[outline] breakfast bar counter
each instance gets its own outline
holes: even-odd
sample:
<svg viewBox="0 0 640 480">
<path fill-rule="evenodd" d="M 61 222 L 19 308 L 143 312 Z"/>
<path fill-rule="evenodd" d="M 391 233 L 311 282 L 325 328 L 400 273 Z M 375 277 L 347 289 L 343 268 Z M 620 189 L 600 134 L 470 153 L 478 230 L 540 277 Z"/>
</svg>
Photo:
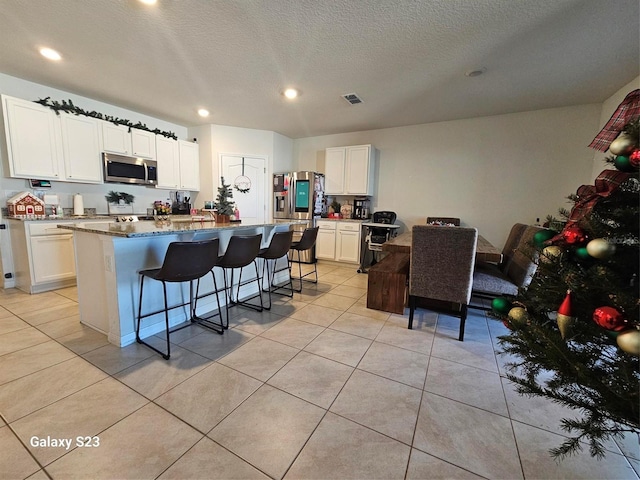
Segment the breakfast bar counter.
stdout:
<svg viewBox="0 0 640 480">
<path fill-rule="evenodd" d="M 81 323 L 106 334 L 110 342 L 119 346 L 125 346 L 134 342 L 139 298 L 139 270 L 161 267 L 169 243 L 179 241 L 197 241 L 220 238 L 220 255 L 224 252 L 231 237 L 235 235 L 249 235 L 262 234 L 263 245 L 267 244 L 273 232 L 289 230 L 296 221 L 285 223 L 239 223 L 217 224 L 210 221 L 170 220 L 112 223 L 82 223 L 58 226 L 73 231 L 77 278 L 78 298 Z M 144 288 L 146 293 L 142 306 L 143 312 L 162 309 L 163 296 L 161 282 L 153 282 Z M 167 284 L 167 292 L 174 304 L 188 302 L 189 289 L 188 282 L 184 284 Z M 164 330 L 164 318 L 162 314 L 150 318 L 140 333 L 143 338 L 153 335 Z M 198 301 L 198 312 L 207 312 L 218 308 L 213 294 Z M 170 324 L 174 325 L 182 322 L 188 317 L 187 306 L 170 311 Z M 210 274 L 202 279 L 200 286 L 201 292 L 213 291 L 213 282 Z M 241 298 L 257 292 L 240 290 Z M 222 272 L 216 272 L 218 283 L 222 282 Z"/>
</svg>

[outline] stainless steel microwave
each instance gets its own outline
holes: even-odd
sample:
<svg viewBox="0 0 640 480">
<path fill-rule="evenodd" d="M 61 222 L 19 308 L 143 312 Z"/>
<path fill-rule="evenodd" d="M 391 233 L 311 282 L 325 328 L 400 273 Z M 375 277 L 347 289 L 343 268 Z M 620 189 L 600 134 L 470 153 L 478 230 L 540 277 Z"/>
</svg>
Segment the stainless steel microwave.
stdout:
<svg viewBox="0 0 640 480">
<path fill-rule="evenodd" d="M 105 183 L 118 183 L 148 185 L 157 185 L 157 162 L 153 160 L 114 154 L 103 152 L 104 176 Z"/>
</svg>

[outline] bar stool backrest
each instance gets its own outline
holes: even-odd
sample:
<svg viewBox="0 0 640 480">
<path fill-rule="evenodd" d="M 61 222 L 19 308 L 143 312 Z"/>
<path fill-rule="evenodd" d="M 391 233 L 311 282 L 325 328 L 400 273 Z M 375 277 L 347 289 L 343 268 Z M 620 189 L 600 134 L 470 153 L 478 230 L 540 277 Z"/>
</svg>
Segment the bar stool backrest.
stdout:
<svg viewBox="0 0 640 480">
<path fill-rule="evenodd" d="M 155 277 L 157 280 L 169 282 L 181 282 L 193 280 L 203 277 L 216 265 L 218 256 L 219 239 L 208 240 L 195 242 L 173 242 L 169 244 L 161 269 Z"/>
<path fill-rule="evenodd" d="M 259 255 L 266 259 L 278 259 L 286 255 L 290 248 L 292 243 L 293 231 L 291 230 L 284 232 L 275 232 L 267 249 Z"/>
<path fill-rule="evenodd" d="M 255 260 L 259 253 L 261 244 L 262 234 L 258 234 L 251 236 L 232 236 L 230 240 L 224 255 L 219 261 L 219 266 L 226 268 L 241 268 L 246 266 Z"/>
<path fill-rule="evenodd" d="M 306 228 L 304 231 L 300 241 L 293 245 L 292 249 L 293 248 L 300 251 L 304 251 L 310 249 L 315 243 L 318 235 L 319 227 L 314 227 L 312 228 Z"/>
</svg>

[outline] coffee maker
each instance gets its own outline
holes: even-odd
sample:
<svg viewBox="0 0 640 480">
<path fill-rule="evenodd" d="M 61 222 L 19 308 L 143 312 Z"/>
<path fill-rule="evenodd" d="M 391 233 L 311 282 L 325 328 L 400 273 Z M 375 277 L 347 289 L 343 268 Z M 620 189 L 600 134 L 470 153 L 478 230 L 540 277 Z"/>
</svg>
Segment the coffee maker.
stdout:
<svg viewBox="0 0 640 480">
<path fill-rule="evenodd" d="M 368 197 L 357 197 L 354 199 L 353 218 L 356 219 L 360 219 L 365 220 L 370 218 L 370 201 Z"/>
</svg>

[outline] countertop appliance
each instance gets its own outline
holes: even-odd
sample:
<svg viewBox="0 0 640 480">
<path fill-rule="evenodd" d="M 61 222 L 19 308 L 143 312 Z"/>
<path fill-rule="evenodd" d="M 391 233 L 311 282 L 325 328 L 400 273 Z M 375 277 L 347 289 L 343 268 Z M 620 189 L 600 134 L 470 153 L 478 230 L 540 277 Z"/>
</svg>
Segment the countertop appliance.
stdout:
<svg viewBox="0 0 640 480">
<path fill-rule="evenodd" d="M 105 183 L 118 183 L 148 185 L 157 185 L 157 161 L 114 154 L 104 152 L 103 157 L 104 179 Z"/>
<path fill-rule="evenodd" d="M 365 220 L 370 218 L 370 202 L 368 197 L 358 197 L 354 199 L 353 218 L 358 219 Z"/>
<path fill-rule="evenodd" d="M 273 216 L 275 220 L 306 220 L 308 223 L 294 226 L 294 241 L 299 240 L 305 228 L 315 226 L 315 219 L 320 218 L 325 211 L 325 203 L 324 186 L 325 178 L 324 174 L 308 171 L 293 172 L 274 174 L 273 179 L 274 211 Z M 316 263 L 315 248 L 301 253 L 301 262 L 306 263 Z"/>
<path fill-rule="evenodd" d="M 186 215 L 190 214 L 191 209 L 191 205 L 190 201 L 189 192 L 181 191 L 177 191 L 175 192 L 170 192 L 170 195 L 172 207 L 172 214 L 177 215 Z"/>
</svg>

